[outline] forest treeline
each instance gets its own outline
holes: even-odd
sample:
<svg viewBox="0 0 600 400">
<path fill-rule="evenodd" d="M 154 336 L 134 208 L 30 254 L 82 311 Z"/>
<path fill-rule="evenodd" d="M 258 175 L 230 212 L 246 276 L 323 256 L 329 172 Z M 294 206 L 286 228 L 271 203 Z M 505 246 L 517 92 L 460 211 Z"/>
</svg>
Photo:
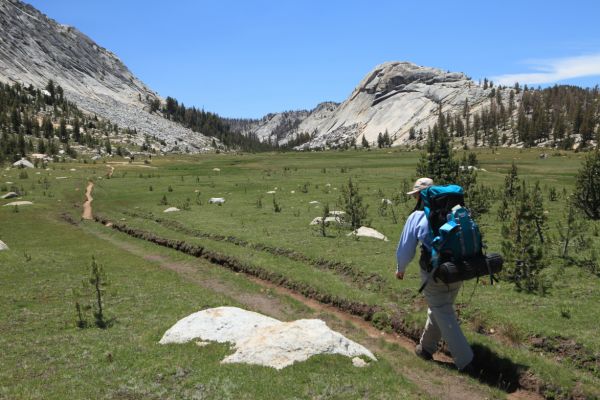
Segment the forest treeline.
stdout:
<svg viewBox="0 0 600 400">
<path fill-rule="evenodd" d="M 268 142 L 261 142 L 254 134 L 244 135 L 232 130 L 226 120 L 217 114 L 193 107 L 187 107 L 182 103 L 172 97 L 167 97 L 162 108 L 160 103 L 156 101 L 151 105 L 151 111 L 162 111 L 162 115 L 172 121 L 179 123 L 195 132 L 217 139 L 227 148 L 232 149 L 239 149 L 245 151 L 269 151 L 275 148 Z M 217 143 L 213 140 L 213 146 L 217 148 Z"/>
<path fill-rule="evenodd" d="M 473 111 L 467 99 L 461 112 L 456 114 L 445 113 L 440 105 L 437 122 L 427 131 L 411 129 L 409 135 L 410 139 L 426 140 L 441 133 L 447 134 L 452 140 L 480 147 L 522 144 L 527 147 L 540 144 L 570 150 L 578 141 L 583 148 L 600 139 L 600 89 L 564 85 L 533 89 L 526 86 L 496 87 L 486 80 L 483 88 L 490 88 L 488 104 Z M 14 161 L 33 153 L 56 155 L 61 149 L 73 159 L 77 155 L 72 145 L 77 144 L 93 149 L 102 149 L 109 154 L 113 151 L 109 137 L 121 133 L 136 135 L 136 129 L 122 129 L 109 121 L 84 113 L 73 103 L 67 99 L 61 86 L 50 80 L 44 89 L 14 84 L 0 83 L 0 161 Z M 302 132 L 297 133 L 281 146 L 270 141 L 262 142 L 254 134 L 242 134 L 238 128 L 243 125 L 248 127 L 257 121 L 240 119 L 233 120 L 193 107 L 189 108 L 172 97 L 167 97 L 163 104 L 157 99 L 150 102 L 150 111 L 159 113 L 164 117 L 197 132 L 213 138 L 213 147 L 254 152 L 280 150 L 289 150 L 310 140 L 315 133 Z M 298 120 L 280 128 L 275 137 L 281 139 L 297 128 Z M 379 147 L 388 147 L 392 142 L 382 134 L 378 141 Z M 140 150 L 152 150 L 147 140 Z M 119 146 L 116 151 L 120 154 L 127 152 Z"/>
<path fill-rule="evenodd" d="M 121 129 L 111 122 L 83 112 L 73 103 L 68 101 L 61 86 L 50 80 L 44 89 L 35 88 L 31 85 L 25 86 L 17 83 L 11 84 L 0 83 L 0 162 L 7 161 L 14 161 L 34 153 L 46 154 L 50 156 L 56 156 L 62 149 L 64 154 L 73 158 L 77 158 L 77 153 L 72 146 L 76 144 L 92 149 L 96 149 L 101 146 L 110 154 L 112 151 L 108 135 L 120 133 L 138 134 L 134 129 Z"/>
<path fill-rule="evenodd" d="M 429 132 L 417 131 L 413 129 L 409 132 L 410 139 L 425 139 L 429 136 L 442 132 L 464 143 L 468 137 L 471 143 L 478 147 L 509 145 L 521 143 L 526 147 L 536 146 L 541 143 L 548 146 L 564 149 L 572 149 L 578 138 L 582 147 L 588 146 L 592 140 L 598 141 L 600 137 L 600 87 L 586 88 L 564 85 L 533 89 L 515 84 L 512 88 L 500 87 L 496 88 L 492 87 L 489 96 L 489 103 L 475 113 L 466 99 L 461 113 L 452 115 L 442 112 L 442 106 L 438 112 L 438 120 Z M 484 89 L 488 84 L 487 79 L 484 83 Z"/>
</svg>

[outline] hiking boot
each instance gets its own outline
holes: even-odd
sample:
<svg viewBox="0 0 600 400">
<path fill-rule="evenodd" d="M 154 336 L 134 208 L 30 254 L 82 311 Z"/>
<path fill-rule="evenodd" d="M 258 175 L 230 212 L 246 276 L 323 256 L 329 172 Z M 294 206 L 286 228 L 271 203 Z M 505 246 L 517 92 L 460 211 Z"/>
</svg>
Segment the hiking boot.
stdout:
<svg viewBox="0 0 600 400">
<path fill-rule="evenodd" d="M 429 361 L 433 359 L 432 354 L 431 354 L 422 347 L 421 344 L 416 345 L 416 346 L 414 351 L 417 356 L 424 360 Z"/>
</svg>

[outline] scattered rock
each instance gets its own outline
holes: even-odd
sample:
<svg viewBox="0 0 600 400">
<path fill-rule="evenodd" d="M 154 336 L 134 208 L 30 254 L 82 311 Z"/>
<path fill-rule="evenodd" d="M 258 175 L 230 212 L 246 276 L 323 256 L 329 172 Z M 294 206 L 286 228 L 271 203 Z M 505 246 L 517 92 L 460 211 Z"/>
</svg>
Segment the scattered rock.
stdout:
<svg viewBox="0 0 600 400">
<path fill-rule="evenodd" d="M 314 205 L 315 204 L 319 204 L 319 201 L 315 201 L 317 200 L 313 201 L 310 201 L 309 204 Z"/>
<path fill-rule="evenodd" d="M 29 161 L 23 158 L 23 159 L 20 160 L 15 162 L 12 164 L 14 167 L 33 168 L 34 168 L 34 165 Z"/>
<path fill-rule="evenodd" d="M 181 210 L 176 207 L 170 207 L 166 209 L 163 212 L 165 213 L 176 212 Z"/>
<path fill-rule="evenodd" d="M 4 195 L 0 197 L 3 199 L 9 199 L 13 198 L 18 197 L 18 194 L 15 192 L 9 192 Z"/>
<path fill-rule="evenodd" d="M 196 339 L 212 341 L 233 343 L 236 351 L 224 359 L 222 363 L 243 363 L 263 365 L 281 369 L 298 362 L 304 361 L 316 354 L 340 354 L 349 357 L 365 356 L 371 359 L 377 360 L 369 350 L 327 327 L 324 321 L 316 319 L 304 319 L 291 322 L 282 322 L 264 315 L 232 307 L 220 307 L 197 312 L 179 321 L 165 333 L 159 343 L 182 343 Z"/>
<path fill-rule="evenodd" d="M 352 360 L 353 367 L 354 366 L 360 368 L 366 367 L 368 365 L 364 360 L 359 357 L 354 357 Z"/>
<path fill-rule="evenodd" d="M 340 224 L 343 222 L 339 216 L 333 216 L 331 217 L 326 217 L 325 219 L 325 223 L 328 224 L 333 223 Z M 310 223 L 310 225 L 318 225 L 322 223 L 323 219 L 322 217 L 315 217 Z"/>
<path fill-rule="evenodd" d="M 391 200 L 387 199 L 383 199 L 381 200 L 382 204 L 392 205 L 394 203 Z"/>
<path fill-rule="evenodd" d="M 14 202 L 8 203 L 4 205 L 5 207 L 8 206 L 17 206 L 32 205 L 33 203 L 34 202 L 26 201 L 16 201 Z"/>
<path fill-rule="evenodd" d="M 218 168 L 213 168 L 212 170 L 216 172 L 220 172 L 221 170 Z"/>
<path fill-rule="evenodd" d="M 331 211 L 330 210 L 329 215 L 334 216 L 339 216 L 347 214 L 343 211 Z"/>
<path fill-rule="evenodd" d="M 265 192 L 268 194 L 274 194 L 277 192 L 273 190 Z"/>
<path fill-rule="evenodd" d="M 211 204 L 223 204 L 225 201 L 225 199 L 223 198 L 210 198 L 208 202 Z"/>
<path fill-rule="evenodd" d="M 388 239 L 386 236 L 372 228 L 362 226 L 356 230 L 348 234 L 348 236 L 355 235 L 355 236 L 364 237 L 369 237 L 381 240 L 388 241 Z"/>
<path fill-rule="evenodd" d="M 9 248 L 4 242 L 0 240 L 0 251 L 7 250 L 9 250 Z"/>
<path fill-rule="evenodd" d="M 188 375 L 189 371 L 185 369 L 178 366 L 174 375 L 177 378 L 183 378 Z"/>
</svg>

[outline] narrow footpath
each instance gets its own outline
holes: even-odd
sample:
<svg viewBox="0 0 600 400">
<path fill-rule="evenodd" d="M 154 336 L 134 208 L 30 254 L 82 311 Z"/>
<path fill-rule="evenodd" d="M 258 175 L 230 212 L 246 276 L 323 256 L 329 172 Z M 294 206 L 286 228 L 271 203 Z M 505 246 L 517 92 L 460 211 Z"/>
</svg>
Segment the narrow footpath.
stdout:
<svg viewBox="0 0 600 400">
<path fill-rule="evenodd" d="M 88 181 L 88 184 L 86 190 L 85 197 L 86 195 L 86 200 L 83 204 L 83 208 L 82 219 L 87 220 L 91 220 L 93 219 L 92 208 L 91 204 L 93 200 L 93 198 L 91 195 L 94 187 L 94 183 L 92 181 Z"/>
</svg>

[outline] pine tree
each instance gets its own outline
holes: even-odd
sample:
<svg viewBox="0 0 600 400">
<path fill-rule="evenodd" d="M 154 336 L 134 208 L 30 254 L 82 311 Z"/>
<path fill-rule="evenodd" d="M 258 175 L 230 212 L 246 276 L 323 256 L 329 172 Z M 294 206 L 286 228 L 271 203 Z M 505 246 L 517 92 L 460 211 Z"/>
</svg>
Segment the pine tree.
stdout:
<svg viewBox="0 0 600 400">
<path fill-rule="evenodd" d="M 80 122 L 78 118 L 75 118 L 73 122 L 73 138 L 77 143 L 81 143 L 82 137 L 81 138 L 80 126 Z"/>
<path fill-rule="evenodd" d="M 429 177 L 433 179 L 436 184 L 445 184 L 456 183 L 458 179 L 458 164 L 453 157 L 453 151 L 451 147 L 449 138 L 445 132 L 441 131 L 437 136 L 433 154 L 431 158 L 431 163 L 433 174 Z"/>
<path fill-rule="evenodd" d="M 388 131 L 387 128 L 383 136 L 383 143 L 385 147 L 391 147 L 392 143 L 392 142 Z"/>
<path fill-rule="evenodd" d="M 66 126 L 66 122 L 64 118 L 61 118 L 59 122 L 59 137 L 61 141 L 61 142 L 66 143 L 68 142 L 69 137 Z"/>
<path fill-rule="evenodd" d="M 519 189 L 518 172 L 517 167 L 513 161 L 511 169 L 505 178 L 504 198 L 513 199 L 516 195 Z"/>
<path fill-rule="evenodd" d="M 590 153 L 585 159 L 582 166 L 578 172 L 576 179 L 575 191 L 573 198 L 573 204 L 577 207 L 588 217 L 594 220 L 600 220 L 600 152 L 598 149 Z"/>
<path fill-rule="evenodd" d="M 514 283 L 517 289 L 544 294 L 547 285 L 543 280 L 541 274 L 546 265 L 543 245 L 540 241 L 535 221 L 536 205 L 527 187 L 522 183 L 515 203 L 512 209 L 510 223 L 502 227 L 502 251 L 508 268 L 505 274 L 508 280 Z"/>
<path fill-rule="evenodd" d="M 579 209 L 572 204 L 572 197 L 567 200 L 567 207 L 564 208 L 564 221 L 560 221 L 557 223 L 557 227 L 560 239 L 560 245 L 559 254 L 562 259 L 569 259 L 569 250 L 572 245 L 577 239 L 581 239 L 586 236 L 587 226 L 584 222 Z"/>
<path fill-rule="evenodd" d="M 538 180 L 534 186 L 532 194 L 532 219 L 535 225 L 536 230 L 541 244 L 546 244 L 545 233 L 547 229 L 547 217 L 545 213 L 543 201 L 543 196 L 542 191 L 540 187 L 539 181 Z"/>
<path fill-rule="evenodd" d="M 357 184 L 353 183 L 352 178 L 349 177 L 348 184 L 343 186 L 340 201 L 343 205 L 346 213 L 350 219 L 352 229 L 356 229 L 360 228 L 367 217 L 367 213 L 368 205 L 363 204 L 362 196 L 359 193 L 359 188 Z"/>
<path fill-rule="evenodd" d="M 367 149 L 371 147 L 370 146 L 369 143 L 364 135 L 363 135 L 361 144 L 363 148 Z"/>
<path fill-rule="evenodd" d="M 54 134 L 54 130 L 52 122 L 49 117 L 44 117 L 43 120 L 42 125 L 42 129 L 44 138 L 49 139 L 53 138 Z"/>
</svg>

